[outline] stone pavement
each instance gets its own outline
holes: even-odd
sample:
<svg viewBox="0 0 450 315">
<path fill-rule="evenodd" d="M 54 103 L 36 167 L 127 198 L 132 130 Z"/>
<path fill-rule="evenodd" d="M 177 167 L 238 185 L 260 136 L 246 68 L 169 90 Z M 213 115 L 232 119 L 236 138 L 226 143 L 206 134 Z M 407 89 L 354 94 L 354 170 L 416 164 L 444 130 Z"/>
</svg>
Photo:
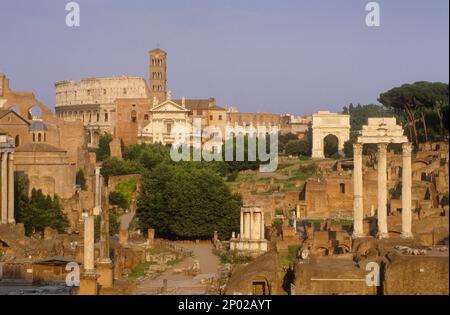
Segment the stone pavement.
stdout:
<svg viewBox="0 0 450 315">
<path fill-rule="evenodd" d="M 180 242 L 181 246 L 194 252 L 194 257 L 187 257 L 177 264 L 170 267 L 159 276 L 153 279 L 146 279 L 138 285 L 134 294 L 142 295 L 165 294 L 201 295 L 208 293 L 209 284 L 204 280 L 217 277 L 220 264 L 219 258 L 212 253 L 213 246 L 210 242 L 194 243 L 185 244 Z M 193 265 L 195 260 L 200 261 L 200 273 L 195 276 L 187 275 L 180 270 Z M 167 291 L 163 293 L 162 290 L 165 278 L 167 281 Z"/>
</svg>

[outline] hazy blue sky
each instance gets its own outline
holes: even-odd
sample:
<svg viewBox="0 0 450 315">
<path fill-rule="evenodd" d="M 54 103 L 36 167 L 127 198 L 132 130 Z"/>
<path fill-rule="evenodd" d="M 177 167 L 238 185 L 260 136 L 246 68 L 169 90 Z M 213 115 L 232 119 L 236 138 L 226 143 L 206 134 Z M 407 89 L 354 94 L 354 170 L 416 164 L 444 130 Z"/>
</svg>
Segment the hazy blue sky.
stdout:
<svg viewBox="0 0 450 315">
<path fill-rule="evenodd" d="M 31 90 L 46 104 L 54 107 L 54 81 L 66 79 L 78 80 L 83 77 L 132 75 L 148 77 L 148 51 L 158 45 L 168 52 L 168 85 L 174 97 L 205 98 L 214 95 L 220 105 L 235 105 L 242 111 L 270 111 L 280 113 L 306 114 L 320 109 L 339 110 L 349 103 L 375 103 L 380 92 L 402 83 L 424 80 L 449 82 L 449 0 L 412 0 L 378 1 L 381 7 L 381 27 L 369 29 L 365 23 L 367 1 L 357 0 L 156 0 L 79 0 L 81 11 L 81 28 L 68 28 L 65 24 L 65 4 L 70 1 L 54 0 L 0 0 L 0 70 L 9 76 L 12 87 L 17 90 Z"/>
</svg>

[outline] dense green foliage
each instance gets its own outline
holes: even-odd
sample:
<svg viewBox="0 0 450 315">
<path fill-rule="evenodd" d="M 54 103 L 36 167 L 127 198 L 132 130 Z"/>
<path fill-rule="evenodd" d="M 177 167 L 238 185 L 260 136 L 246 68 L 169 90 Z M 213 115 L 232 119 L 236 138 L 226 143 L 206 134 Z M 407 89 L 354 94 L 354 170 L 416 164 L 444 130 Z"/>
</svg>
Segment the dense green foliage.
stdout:
<svg viewBox="0 0 450 315">
<path fill-rule="evenodd" d="M 161 163 L 165 161 L 170 161 L 169 147 L 158 144 L 143 144 L 137 145 L 137 144 L 126 147 L 124 151 L 124 161 L 133 161 L 141 166 L 146 169 L 151 169 Z"/>
<path fill-rule="evenodd" d="M 109 158 L 104 161 L 101 170 L 103 177 L 108 178 L 112 175 L 142 174 L 142 183 L 138 203 L 137 216 L 140 228 L 144 230 L 154 227 L 158 235 L 171 238 L 210 238 L 216 230 L 223 237 L 229 237 L 232 231 L 238 230 L 241 201 L 241 196 L 233 195 L 224 182 L 224 177 L 231 176 L 241 169 L 255 168 L 259 167 L 259 162 L 207 162 L 203 161 L 193 162 L 173 162 L 170 157 L 169 147 L 158 144 L 143 144 L 128 146 L 124 151 L 124 160 Z M 136 182 L 122 181 L 116 188 L 117 193 L 110 194 L 110 202 L 121 207 L 129 206 Z"/>
<path fill-rule="evenodd" d="M 66 214 L 63 212 L 58 195 L 51 199 L 51 196 L 44 195 L 41 190 L 37 190 L 33 189 L 31 193 L 31 198 L 28 197 L 26 189 L 27 185 L 26 181 L 23 177 L 19 177 L 15 184 L 15 218 L 17 222 L 24 224 L 26 235 L 30 235 L 34 232 L 43 232 L 46 227 L 49 227 L 57 230 L 58 232 L 63 233 L 68 226 L 68 222 Z"/>
<path fill-rule="evenodd" d="M 437 82 L 429 82 L 421 81 L 410 84 L 404 84 L 398 87 L 393 88 L 383 93 L 381 93 L 378 100 L 381 104 L 395 112 L 400 121 L 408 131 L 409 138 L 416 146 L 420 142 L 446 139 L 449 131 L 448 124 L 449 88 L 447 83 Z"/>
<path fill-rule="evenodd" d="M 129 205 L 129 203 L 128 201 L 122 193 L 117 191 L 116 191 L 109 193 L 109 204 L 117 206 L 124 210 L 128 209 Z"/>
<path fill-rule="evenodd" d="M 139 162 L 132 160 L 120 160 L 114 157 L 113 158 L 109 158 L 103 161 L 102 166 L 101 173 L 107 182 L 110 176 L 126 175 L 133 174 L 139 174 L 143 172 L 144 168 Z"/>
<path fill-rule="evenodd" d="M 285 148 L 285 154 L 287 155 L 298 156 L 303 155 L 301 156 L 306 156 L 311 154 L 310 147 L 309 143 L 305 140 L 290 140 L 286 143 Z"/>
<path fill-rule="evenodd" d="M 287 146 L 290 141 L 294 141 L 298 140 L 298 138 L 296 134 L 290 133 L 282 134 L 280 133 L 278 137 L 278 145 L 279 153 L 284 153 L 288 154 L 286 151 Z"/>
<path fill-rule="evenodd" d="M 110 149 L 109 145 L 110 143 L 113 139 L 111 135 L 107 134 L 105 135 L 100 136 L 99 141 L 99 145 L 96 151 L 96 157 L 97 161 L 103 161 L 109 157 L 110 157 Z"/>
<path fill-rule="evenodd" d="M 124 209 L 128 209 L 131 204 L 132 200 L 133 194 L 136 190 L 136 182 L 135 178 L 130 178 L 125 180 L 121 180 L 116 186 L 116 191 L 121 194 L 126 201 L 127 205 Z"/>
<path fill-rule="evenodd" d="M 144 174 L 142 181 L 142 191 L 138 203 L 137 215 L 144 230 L 150 227 L 155 228 L 158 235 L 171 238 L 183 238 L 192 239 L 196 238 L 209 239 L 213 235 L 214 231 L 218 231 L 220 236 L 224 238 L 230 236 L 232 231 L 238 230 L 240 210 L 242 202 L 240 196 L 232 194 L 217 171 L 200 162 L 182 162 L 178 163 L 162 163 Z"/>
</svg>

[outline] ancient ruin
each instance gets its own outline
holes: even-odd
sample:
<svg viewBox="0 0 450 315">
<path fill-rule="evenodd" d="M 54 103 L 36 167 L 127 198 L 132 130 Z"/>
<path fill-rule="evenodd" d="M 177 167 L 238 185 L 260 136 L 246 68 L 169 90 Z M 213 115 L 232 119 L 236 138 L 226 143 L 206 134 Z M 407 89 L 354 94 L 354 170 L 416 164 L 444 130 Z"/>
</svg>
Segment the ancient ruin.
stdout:
<svg viewBox="0 0 450 315">
<path fill-rule="evenodd" d="M 342 154 L 345 142 L 349 140 L 350 130 L 350 116 L 341 114 L 333 113 L 326 111 L 320 111 L 317 113 L 312 115 L 312 129 L 313 133 L 312 152 L 312 158 L 324 158 L 324 138 L 329 135 L 333 135 L 337 137 L 338 141 L 338 151 Z"/>
<path fill-rule="evenodd" d="M 363 224 L 363 202 L 362 155 L 362 144 L 377 144 L 378 150 L 378 173 L 377 188 L 378 238 L 384 238 L 388 237 L 387 219 L 387 170 L 386 151 L 388 143 L 398 143 L 402 144 L 402 157 L 403 161 L 402 168 L 402 237 L 407 238 L 412 238 L 411 228 L 412 224 L 411 201 L 411 145 L 403 134 L 402 126 L 396 125 L 395 118 L 368 118 L 368 125 L 364 126 L 356 144 L 354 144 L 354 157 L 353 184 L 354 190 L 353 194 L 354 202 L 354 228 L 353 237 L 364 237 Z"/>
<path fill-rule="evenodd" d="M 230 241 L 230 249 L 235 250 L 257 252 L 263 252 L 267 251 L 267 242 L 265 238 L 265 232 L 264 213 L 260 207 L 250 206 L 246 206 L 241 209 L 240 224 L 240 232 L 237 237 L 233 236 Z"/>
</svg>

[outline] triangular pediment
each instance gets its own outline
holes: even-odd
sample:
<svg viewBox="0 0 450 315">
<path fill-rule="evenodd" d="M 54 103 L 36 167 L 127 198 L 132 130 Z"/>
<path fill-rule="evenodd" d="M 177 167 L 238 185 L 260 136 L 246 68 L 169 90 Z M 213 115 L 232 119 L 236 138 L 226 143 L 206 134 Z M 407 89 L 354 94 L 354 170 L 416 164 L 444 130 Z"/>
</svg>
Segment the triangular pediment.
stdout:
<svg viewBox="0 0 450 315">
<path fill-rule="evenodd" d="M 20 115 L 14 111 L 10 110 L 0 110 L 0 124 L 23 124 L 30 125 L 30 123 Z"/>
<path fill-rule="evenodd" d="M 167 100 L 157 105 L 150 110 L 153 112 L 174 112 L 181 111 L 185 112 L 189 111 L 185 108 L 174 102 L 170 100 Z"/>
</svg>

